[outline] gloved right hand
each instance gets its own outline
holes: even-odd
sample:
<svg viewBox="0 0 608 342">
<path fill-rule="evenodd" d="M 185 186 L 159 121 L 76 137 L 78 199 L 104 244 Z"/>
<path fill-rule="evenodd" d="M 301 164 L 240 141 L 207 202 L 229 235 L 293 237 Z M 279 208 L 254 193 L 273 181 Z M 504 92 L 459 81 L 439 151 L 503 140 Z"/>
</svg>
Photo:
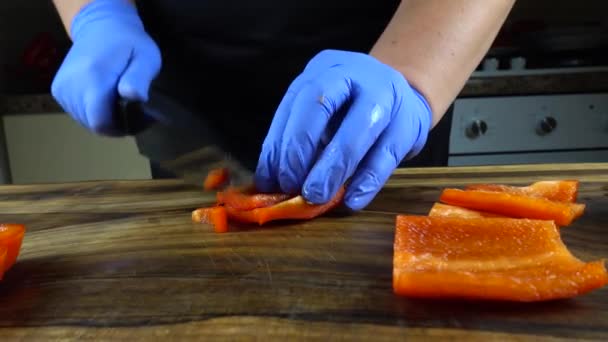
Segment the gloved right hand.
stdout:
<svg viewBox="0 0 608 342">
<path fill-rule="evenodd" d="M 111 136 L 119 136 L 125 134 L 119 129 L 120 125 L 113 116 L 113 110 L 118 96 L 132 100 L 147 101 L 149 86 L 161 69 L 161 55 L 158 47 L 147 33 L 134 5 L 126 0 L 94 0 L 82 8 L 74 18 L 71 25 L 71 35 L 73 44 L 52 82 L 51 93 L 64 110 L 83 126 L 96 133 Z"/>
</svg>

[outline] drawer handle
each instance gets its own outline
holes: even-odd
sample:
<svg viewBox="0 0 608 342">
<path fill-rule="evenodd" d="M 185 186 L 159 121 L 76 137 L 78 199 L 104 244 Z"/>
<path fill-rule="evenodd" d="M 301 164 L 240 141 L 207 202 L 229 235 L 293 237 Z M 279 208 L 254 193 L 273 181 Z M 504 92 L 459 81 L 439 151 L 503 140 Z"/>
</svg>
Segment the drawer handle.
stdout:
<svg viewBox="0 0 608 342">
<path fill-rule="evenodd" d="M 474 139 L 480 136 L 485 134 L 487 130 L 487 125 L 485 121 L 481 120 L 474 120 L 466 129 L 465 133 L 469 138 Z"/>
<path fill-rule="evenodd" d="M 556 126 L 557 128 L 557 123 L 556 119 L 550 116 L 547 116 L 538 122 L 536 129 L 537 134 L 542 136 L 550 133 L 555 130 Z"/>
</svg>

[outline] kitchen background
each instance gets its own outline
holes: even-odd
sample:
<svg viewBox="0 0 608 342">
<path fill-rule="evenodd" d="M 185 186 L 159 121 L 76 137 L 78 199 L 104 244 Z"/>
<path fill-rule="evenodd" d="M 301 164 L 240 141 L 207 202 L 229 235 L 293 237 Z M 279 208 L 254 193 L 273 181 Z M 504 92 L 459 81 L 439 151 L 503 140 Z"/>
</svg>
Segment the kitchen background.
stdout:
<svg viewBox="0 0 608 342">
<path fill-rule="evenodd" d="M 608 161 L 608 0 L 573 1 L 569 0 L 519 0 L 492 48 L 464 88 L 454 105 L 453 111 L 442 124 L 452 131 L 444 145 L 449 152 L 446 165 L 475 165 L 556 162 L 583 162 Z M 94 136 L 82 129 L 64 114 L 48 94 L 52 78 L 70 44 L 51 1 L 22 0 L 0 2 L 0 183 L 56 182 L 101 179 L 150 179 L 149 163 L 139 154 L 132 138 L 113 139 Z"/>
</svg>

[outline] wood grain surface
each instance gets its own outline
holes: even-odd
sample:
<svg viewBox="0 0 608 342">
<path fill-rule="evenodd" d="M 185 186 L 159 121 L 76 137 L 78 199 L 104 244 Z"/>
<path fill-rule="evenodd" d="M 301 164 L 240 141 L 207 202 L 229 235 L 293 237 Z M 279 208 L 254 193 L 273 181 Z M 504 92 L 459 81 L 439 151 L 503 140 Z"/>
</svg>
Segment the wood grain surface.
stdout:
<svg viewBox="0 0 608 342">
<path fill-rule="evenodd" d="M 214 234 L 209 226 L 190 223 L 190 210 L 213 202 L 213 196 L 174 180 L 160 181 L 107 181 L 65 184 L 0 186 L 0 221 L 25 223 L 28 228 L 19 260 L 0 283 L 0 340 L 157 340 L 234 340 L 415 340 L 428 338 L 497 341 L 584 339 L 605 341 L 608 337 L 608 287 L 571 300 L 523 304 L 451 301 L 413 300 L 395 296 L 391 288 L 394 223 L 396 213 L 426 214 L 443 187 L 482 182 L 526 184 L 539 179 L 572 178 L 581 180 L 580 201 L 588 204 L 585 216 L 562 231 L 564 241 L 577 257 L 588 260 L 608 257 L 608 164 L 573 164 L 559 165 L 406 169 L 397 171 L 374 202 L 363 212 L 347 214 L 336 213 L 310 221 L 277 223 L 262 227 L 233 226 L 227 234 Z"/>
</svg>

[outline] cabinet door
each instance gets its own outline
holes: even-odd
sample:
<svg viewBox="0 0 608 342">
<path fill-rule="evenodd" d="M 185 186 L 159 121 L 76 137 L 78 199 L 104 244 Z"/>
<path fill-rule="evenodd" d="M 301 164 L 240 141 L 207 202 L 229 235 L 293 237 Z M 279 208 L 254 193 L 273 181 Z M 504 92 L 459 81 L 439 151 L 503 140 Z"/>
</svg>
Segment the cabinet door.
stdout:
<svg viewBox="0 0 608 342">
<path fill-rule="evenodd" d="M 151 179 L 151 174 L 148 160 L 139 154 L 137 147 L 133 138 L 113 138 L 97 136 L 78 125 L 75 121 L 63 113 L 43 113 L 39 114 L 8 115 L 3 117 L 4 126 L 8 156 L 13 183 L 17 184 L 101 180 L 140 179 Z"/>
</svg>

